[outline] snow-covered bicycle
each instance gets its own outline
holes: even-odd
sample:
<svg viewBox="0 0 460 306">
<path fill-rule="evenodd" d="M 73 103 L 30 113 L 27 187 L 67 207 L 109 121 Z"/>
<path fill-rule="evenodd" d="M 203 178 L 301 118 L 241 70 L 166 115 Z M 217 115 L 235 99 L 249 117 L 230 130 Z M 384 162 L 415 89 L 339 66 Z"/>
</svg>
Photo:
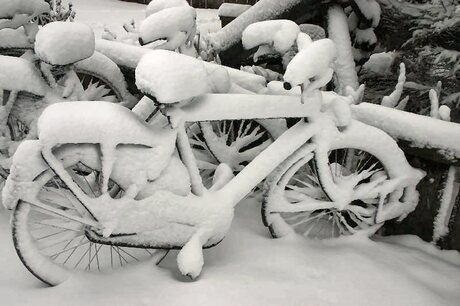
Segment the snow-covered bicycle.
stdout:
<svg viewBox="0 0 460 306">
<path fill-rule="evenodd" d="M 10 29 L 12 34 L 21 33 L 8 28 L 0 30 L 0 46 L 6 44 L 12 56 L 0 55 L 0 151 L 0 187 L 8 174 L 10 159 L 20 141 L 26 137 L 33 138 L 36 134 L 35 123 L 42 110 L 51 103 L 79 100 L 92 100 L 116 102 L 124 102 L 132 105 L 135 99 L 128 91 L 122 74 L 116 64 L 101 54 L 94 52 L 94 34 L 90 27 L 82 24 L 67 22 L 52 22 L 40 28 L 34 37 L 34 44 L 27 45 L 25 49 L 17 48 L 16 42 L 21 42 L 21 36 L 12 35 L 10 40 L 4 38 Z M 104 75 L 111 75 L 107 80 Z M 17 53 L 11 53 L 14 49 Z"/>
<path fill-rule="evenodd" d="M 206 69 L 201 61 L 168 51 L 154 51 L 142 58 L 136 70 L 137 84 L 145 96 L 132 111 L 119 105 L 105 102 L 79 102 L 54 104 L 45 109 L 38 122 L 38 140 L 24 141 L 16 151 L 12 168 L 3 192 L 3 204 L 14 211 L 12 219 L 13 242 L 20 259 L 33 275 L 49 285 L 56 285 L 64 281 L 75 271 L 104 271 L 150 257 L 158 263 L 170 249 L 181 249 L 176 260 L 182 274 L 195 279 L 201 273 L 203 262 L 202 249 L 217 245 L 229 230 L 236 205 L 258 184 L 266 178 L 263 208 L 263 220 L 278 237 L 294 232 L 306 235 L 319 224 L 329 230 L 327 235 L 349 234 L 362 230 L 372 233 L 387 219 L 404 217 L 416 207 L 418 194 L 415 187 L 424 174 L 411 167 L 393 139 L 381 130 L 352 119 L 350 115 L 349 99 L 331 92 L 323 92 L 305 85 L 302 97 L 260 95 L 210 94 Z M 284 117 L 300 118 L 299 122 L 287 130 L 236 175 L 226 164 L 218 165 L 210 189 L 203 186 L 185 127 L 187 122 Z M 336 214 L 346 210 L 348 215 Z"/>
<path fill-rule="evenodd" d="M 35 37 L 40 28 L 38 24 L 43 16 L 49 16 L 50 12 L 50 8 L 49 4 L 42 0 L 26 1 L 13 0 L 13 1 L 8 0 L 0 6 L 0 55 L 19 57 L 26 53 L 34 50 Z M 133 98 L 127 89 L 127 85 L 121 72 L 115 63 L 102 54 L 94 52 L 94 47 L 90 57 L 75 62 L 73 67 L 84 90 L 89 99 L 96 100 L 109 100 L 115 102 L 128 101 L 132 102 Z M 64 37 L 60 36 L 64 41 L 72 39 L 72 32 L 69 35 Z M 82 48 L 87 48 L 87 46 L 79 46 Z"/>
</svg>

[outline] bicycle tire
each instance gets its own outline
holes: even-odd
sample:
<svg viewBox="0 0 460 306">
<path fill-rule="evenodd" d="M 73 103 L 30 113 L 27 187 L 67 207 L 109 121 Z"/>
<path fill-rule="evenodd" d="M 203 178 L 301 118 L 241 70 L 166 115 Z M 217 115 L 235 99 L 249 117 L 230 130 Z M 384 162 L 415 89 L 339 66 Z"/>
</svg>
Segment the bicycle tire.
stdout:
<svg viewBox="0 0 460 306">
<path fill-rule="evenodd" d="M 418 179 L 422 179 L 420 173 L 409 166 L 406 159 L 394 140 L 382 131 L 355 121 L 345 133 L 340 133 L 338 137 L 318 144 L 307 143 L 288 158 L 268 177 L 265 183 L 262 207 L 262 219 L 273 237 L 277 238 L 294 232 L 309 238 L 332 238 L 344 235 L 350 235 L 360 232 L 367 232 L 370 236 L 382 225 L 385 220 L 398 217 L 402 218 L 414 209 L 419 195 L 415 190 L 415 183 L 401 188 L 396 188 L 386 195 L 383 202 L 375 198 L 357 198 L 338 209 L 332 203 L 340 200 L 340 190 L 343 186 L 344 180 L 364 175 L 354 188 L 379 182 L 383 184 L 387 181 L 408 175 L 404 171 L 412 171 Z M 383 216 L 381 211 L 386 205 L 401 206 L 400 214 Z M 301 211 L 296 211 L 291 205 L 306 203 L 306 207 Z M 349 153 L 362 157 L 361 161 L 346 158 Z M 314 201 L 330 202 L 331 206 L 320 204 Z M 385 149 L 381 151 L 381 142 L 385 143 Z"/>
<path fill-rule="evenodd" d="M 119 246 L 94 242 L 87 237 L 88 226 L 77 222 L 73 219 L 60 216 L 31 204 L 24 200 L 20 200 L 16 206 L 12 216 L 12 234 L 14 247 L 22 263 L 34 276 L 46 284 L 52 286 L 62 283 L 75 273 L 107 271 L 124 267 L 125 265 L 142 260 L 152 259 L 157 265 L 166 255 L 169 250 L 158 250 L 140 246 Z M 75 216 L 85 220 L 94 220 L 89 214 L 81 215 L 72 203 L 78 201 L 59 178 L 49 169 L 37 176 L 36 182 L 40 190 L 37 194 L 37 201 L 64 212 L 69 216 Z M 66 168 L 80 178 L 80 183 L 89 185 L 80 187 L 84 190 L 91 190 L 96 197 L 98 191 L 93 187 L 97 182 L 97 171 L 79 163 Z M 111 180 L 112 188 L 117 188 L 117 184 Z M 124 191 L 120 189 L 118 196 Z"/>
</svg>

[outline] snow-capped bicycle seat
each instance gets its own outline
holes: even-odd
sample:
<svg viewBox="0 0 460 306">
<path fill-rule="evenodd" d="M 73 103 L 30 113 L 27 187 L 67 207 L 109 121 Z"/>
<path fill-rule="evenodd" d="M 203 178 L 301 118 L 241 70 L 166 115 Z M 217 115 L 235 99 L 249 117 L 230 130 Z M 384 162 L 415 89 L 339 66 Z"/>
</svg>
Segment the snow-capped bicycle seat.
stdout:
<svg viewBox="0 0 460 306">
<path fill-rule="evenodd" d="M 45 13 L 49 12 L 50 8 L 49 4 L 42 0 L 30 0 L 26 1 L 22 0 L 0 0 L 0 19 L 13 19 L 17 15 L 25 15 L 36 16 Z"/>
<path fill-rule="evenodd" d="M 51 65 L 67 65 L 72 64 L 90 57 L 92 56 L 95 50 L 95 39 L 93 30 L 88 25 L 72 22 L 52 22 L 42 27 L 36 35 L 35 48 L 36 55 L 43 61 Z"/>
<path fill-rule="evenodd" d="M 160 40 L 166 41 L 151 48 L 156 49 L 171 50 L 173 51 L 193 39 L 195 35 L 196 19 L 196 13 L 194 9 L 187 5 L 188 6 L 175 7 L 164 9 L 146 18 L 142 23 L 139 30 L 139 42 L 142 46 L 150 44 Z"/>
<path fill-rule="evenodd" d="M 202 61 L 192 57 L 165 50 L 155 50 L 141 58 L 136 68 L 135 74 L 136 78 L 136 85 L 141 92 L 148 97 L 152 97 L 161 104 L 168 104 L 183 101 L 210 92 L 210 90 L 207 79 L 208 74 Z"/>
</svg>

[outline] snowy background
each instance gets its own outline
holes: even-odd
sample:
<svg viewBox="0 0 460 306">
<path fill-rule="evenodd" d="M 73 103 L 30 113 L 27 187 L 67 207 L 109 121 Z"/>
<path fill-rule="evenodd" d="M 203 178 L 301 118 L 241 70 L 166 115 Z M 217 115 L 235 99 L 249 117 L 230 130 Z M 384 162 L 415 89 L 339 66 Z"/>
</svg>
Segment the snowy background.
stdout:
<svg viewBox="0 0 460 306">
<path fill-rule="evenodd" d="M 157 268 L 148 262 L 135 265 L 108 275 L 77 276 L 57 287 L 47 288 L 32 276 L 20 262 L 11 243 L 9 223 L 9 212 L 0 211 L 0 243 L 3 247 L 3 255 L 0 259 L 0 296 L 4 305 L 331 305 L 460 305 L 460 254 L 456 251 L 442 251 L 414 236 L 389 237 L 381 241 L 372 241 L 364 237 L 343 238 L 330 241 L 309 241 L 294 237 L 272 240 L 260 220 L 260 199 L 257 194 L 254 198 L 247 198 L 236 210 L 236 216 L 229 234 L 223 242 L 216 247 L 205 251 L 205 265 L 202 276 L 196 281 L 192 282 L 181 276 L 177 269 L 173 251 Z M 77 21 L 92 25 L 98 37 L 105 27 L 118 33 L 122 33 L 122 24 L 133 19 L 137 22 L 143 19 L 145 6 L 114 0 L 74 0 Z M 202 33 L 212 32 L 220 28 L 216 10 L 198 10 L 198 24 Z"/>
</svg>

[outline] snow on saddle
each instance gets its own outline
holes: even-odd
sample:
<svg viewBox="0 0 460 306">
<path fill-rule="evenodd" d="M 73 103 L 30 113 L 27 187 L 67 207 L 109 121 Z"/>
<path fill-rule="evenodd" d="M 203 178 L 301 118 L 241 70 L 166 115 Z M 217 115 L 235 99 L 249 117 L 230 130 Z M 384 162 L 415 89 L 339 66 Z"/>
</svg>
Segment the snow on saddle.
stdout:
<svg viewBox="0 0 460 306">
<path fill-rule="evenodd" d="M 142 57 L 136 69 L 136 85 L 143 94 L 154 99 L 163 104 L 168 104 L 183 101 L 212 91 L 208 79 L 208 73 L 202 61 L 188 56 L 165 50 L 156 50 Z"/>
</svg>

